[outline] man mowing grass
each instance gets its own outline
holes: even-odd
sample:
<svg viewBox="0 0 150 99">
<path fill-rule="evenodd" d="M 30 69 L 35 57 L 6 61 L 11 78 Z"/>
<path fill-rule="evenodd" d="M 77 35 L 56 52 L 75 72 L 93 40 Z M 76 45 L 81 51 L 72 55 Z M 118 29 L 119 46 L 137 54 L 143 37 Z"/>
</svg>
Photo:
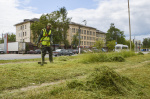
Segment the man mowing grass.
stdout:
<svg viewBox="0 0 150 99">
<path fill-rule="evenodd" d="M 42 60 L 41 65 L 42 67 L 43 65 L 45 62 L 44 63 L 45 59 L 46 51 L 48 51 L 49 55 L 49 60 L 52 64 L 53 60 L 52 53 L 52 49 L 50 45 L 52 44 L 52 38 L 51 29 L 51 25 L 49 22 L 46 27 L 47 28 L 42 29 L 42 30 L 40 34 L 38 39 L 38 43 L 37 44 L 41 43 L 42 45 L 41 49 L 42 53 L 41 56 Z"/>
</svg>

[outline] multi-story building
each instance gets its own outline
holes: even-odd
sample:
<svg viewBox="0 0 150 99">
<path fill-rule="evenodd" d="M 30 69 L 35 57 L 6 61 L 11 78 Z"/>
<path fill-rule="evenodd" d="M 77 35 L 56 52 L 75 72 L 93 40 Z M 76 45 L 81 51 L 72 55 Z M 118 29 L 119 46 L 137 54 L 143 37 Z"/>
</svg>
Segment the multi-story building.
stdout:
<svg viewBox="0 0 150 99">
<path fill-rule="evenodd" d="M 35 18 L 31 19 L 24 19 L 24 21 L 19 23 L 15 24 L 16 28 L 16 41 L 19 42 L 29 42 L 33 43 L 34 41 L 32 38 L 33 34 L 32 36 L 32 32 L 30 28 L 31 24 L 36 21 L 39 21 L 39 19 Z"/>
<path fill-rule="evenodd" d="M 133 39 L 134 47 L 134 51 L 140 51 L 142 46 L 141 41 L 142 40 L 139 40 Z"/>
<path fill-rule="evenodd" d="M 106 47 L 106 33 L 99 30 L 97 30 L 96 33 L 96 40 L 97 42 L 100 38 L 102 40 L 104 44 L 103 47 Z"/>
<path fill-rule="evenodd" d="M 72 22 L 69 24 L 69 28 L 67 38 L 71 46 L 72 39 L 74 34 L 75 35 L 78 31 L 80 27 L 80 46 L 81 48 L 92 47 L 98 39 L 102 39 L 104 42 L 104 48 L 106 45 L 106 37 L 105 33 L 101 31 L 96 29 L 96 28 L 84 25 L 83 25 L 76 23 Z"/>
<path fill-rule="evenodd" d="M 96 40 L 101 39 L 104 41 L 104 48 L 106 45 L 106 37 L 105 33 L 101 31 L 96 29 L 96 28 L 80 24 L 73 22 L 72 21 L 69 25 L 69 27 L 67 36 L 67 40 L 68 39 L 70 46 L 72 41 L 73 35 L 75 35 L 78 31 L 80 27 L 81 32 L 80 35 L 80 47 L 83 48 L 87 48 L 91 47 L 95 44 Z M 33 19 L 26 19 L 22 22 L 17 24 L 15 24 L 16 28 L 16 41 L 19 42 L 29 42 L 33 43 L 35 42 L 32 38 L 32 32 L 30 27 L 32 23 L 39 20 L 40 19 L 35 18 Z"/>
</svg>

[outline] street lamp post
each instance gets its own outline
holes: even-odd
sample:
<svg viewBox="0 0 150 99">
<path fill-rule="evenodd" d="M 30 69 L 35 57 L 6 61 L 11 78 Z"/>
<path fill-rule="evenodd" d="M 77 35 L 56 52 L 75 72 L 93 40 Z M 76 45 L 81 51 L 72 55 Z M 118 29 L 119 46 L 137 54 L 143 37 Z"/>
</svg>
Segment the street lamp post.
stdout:
<svg viewBox="0 0 150 99">
<path fill-rule="evenodd" d="M 79 35 L 79 55 L 80 53 L 80 25 L 79 27 L 79 31 L 78 29 Z"/>
<path fill-rule="evenodd" d="M 129 21 L 129 27 L 130 39 L 130 52 L 131 50 L 131 31 L 130 18 L 130 11 L 129 0 L 128 1 L 128 9 Z"/>
</svg>

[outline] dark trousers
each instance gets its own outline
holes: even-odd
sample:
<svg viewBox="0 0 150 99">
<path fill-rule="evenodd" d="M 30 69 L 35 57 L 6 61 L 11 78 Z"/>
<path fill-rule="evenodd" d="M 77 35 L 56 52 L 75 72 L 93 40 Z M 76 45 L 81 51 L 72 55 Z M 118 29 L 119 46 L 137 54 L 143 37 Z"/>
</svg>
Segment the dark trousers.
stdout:
<svg viewBox="0 0 150 99">
<path fill-rule="evenodd" d="M 44 58 L 46 54 L 47 50 L 48 51 L 49 57 L 49 61 L 52 62 L 53 62 L 53 61 L 52 48 L 51 47 L 43 46 L 42 47 L 42 62 L 46 61 L 45 60 L 45 58 Z"/>
</svg>

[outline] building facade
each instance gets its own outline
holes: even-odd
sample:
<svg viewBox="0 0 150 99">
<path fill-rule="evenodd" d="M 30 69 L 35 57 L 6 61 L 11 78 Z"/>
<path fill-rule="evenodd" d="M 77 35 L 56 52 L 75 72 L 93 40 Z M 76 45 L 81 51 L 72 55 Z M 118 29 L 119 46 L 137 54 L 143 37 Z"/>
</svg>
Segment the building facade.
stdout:
<svg viewBox="0 0 150 99">
<path fill-rule="evenodd" d="M 106 37 L 105 33 L 99 30 L 98 30 L 95 28 L 84 25 L 79 24 L 74 22 L 72 22 L 69 24 L 69 28 L 67 38 L 71 46 L 71 44 L 73 36 L 74 35 L 79 32 L 79 27 L 80 29 L 80 47 L 83 48 L 88 48 L 94 46 L 95 42 L 99 39 L 102 39 L 104 42 L 104 47 L 106 47 Z"/>
<path fill-rule="evenodd" d="M 32 38 L 33 35 L 32 34 L 31 28 L 30 27 L 32 23 L 39 20 L 40 19 L 35 18 L 33 19 L 24 19 L 24 21 L 20 23 L 15 24 L 16 28 L 16 41 L 19 42 L 28 42 L 29 44 L 29 42 L 33 43 L 34 42 Z"/>
<path fill-rule="evenodd" d="M 68 40 L 70 45 L 72 46 L 71 43 L 73 39 L 73 35 L 75 35 L 78 31 L 80 27 L 81 32 L 80 30 L 80 47 L 83 48 L 88 48 L 94 46 L 95 42 L 99 39 L 103 40 L 104 42 L 104 47 L 106 47 L 106 37 L 105 33 L 101 31 L 96 29 L 96 28 L 80 24 L 73 22 L 72 21 L 69 25 L 69 27 L 67 37 Z M 19 42 L 27 42 L 34 43 L 34 40 L 32 38 L 32 32 L 30 27 L 32 23 L 39 20 L 40 19 L 35 18 L 33 19 L 26 19 L 22 22 L 21 23 L 15 24 L 16 28 L 16 41 Z"/>
</svg>

